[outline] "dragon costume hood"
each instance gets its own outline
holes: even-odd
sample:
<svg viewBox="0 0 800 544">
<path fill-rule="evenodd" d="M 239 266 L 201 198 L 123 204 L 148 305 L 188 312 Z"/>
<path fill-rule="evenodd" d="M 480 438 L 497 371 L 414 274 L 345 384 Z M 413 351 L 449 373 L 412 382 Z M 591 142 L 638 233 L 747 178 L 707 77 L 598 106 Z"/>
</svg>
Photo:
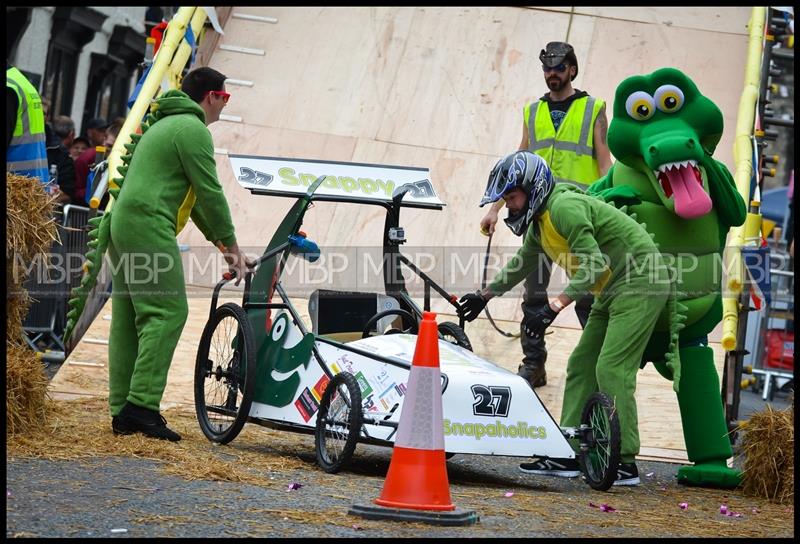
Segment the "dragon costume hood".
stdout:
<svg viewBox="0 0 800 544">
<path fill-rule="evenodd" d="M 160 113 L 160 116 L 166 116 L 178 114 L 190 113 L 196 115 L 205 125 L 205 112 L 201 107 L 184 92 L 177 90 L 169 90 L 152 103 L 150 109 L 151 113 Z"/>
</svg>

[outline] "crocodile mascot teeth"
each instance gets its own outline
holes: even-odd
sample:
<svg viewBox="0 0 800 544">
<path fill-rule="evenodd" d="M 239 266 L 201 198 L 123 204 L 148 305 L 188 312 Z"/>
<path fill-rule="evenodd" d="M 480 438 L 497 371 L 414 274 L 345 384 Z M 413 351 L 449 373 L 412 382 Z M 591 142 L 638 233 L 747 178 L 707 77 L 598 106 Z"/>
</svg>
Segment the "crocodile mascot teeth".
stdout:
<svg viewBox="0 0 800 544">
<path fill-rule="evenodd" d="M 723 116 L 718 107 L 700 92 L 692 80 L 676 68 L 661 68 L 650 74 L 633 76 L 622 81 L 615 91 L 613 119 L 608 130 L 608 144 L 617 161 L 604 177 L 593 184 L 588 191 L 627 209 L 628 213 L 645 226 L 673 267 L 677 300 L 660 318 L 645 354 L 642 367 L 650 360 L 663 376 L 673 381 L 679 405 L 687 454 L 692 465 L 680 467 L 677 475 L 679 483 L 712 487 L 736 487 L 741 482 L 741 472 L 727 466 L 727 460 L 733 456 L 720 395 L 720 382 L 707 336 L 722 319 L 721 288 L 722 280 L 721 256 L 729 229 L 745 222 L 746 206 L 727 167 L 712 156 L 723 130 Z M 676 338 L 679 357 L 671 357 Z"/>
</svg>

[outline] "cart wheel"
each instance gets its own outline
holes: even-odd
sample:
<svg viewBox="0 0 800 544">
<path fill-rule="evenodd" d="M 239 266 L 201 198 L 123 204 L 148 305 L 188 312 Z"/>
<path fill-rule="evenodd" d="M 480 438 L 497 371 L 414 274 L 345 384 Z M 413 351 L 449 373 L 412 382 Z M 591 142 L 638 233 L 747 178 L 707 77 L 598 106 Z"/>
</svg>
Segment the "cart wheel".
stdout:
<svg viewBox="0 0 800 544">
<path fill-rule="evenodd" d="M 249 415 L 253 395 L 255 372 L 255 357 L 254 336 L 244 310 L 234 303 L 226 303 L 218 308 L 205 327 L 200 340 L 196 362 L 194 388 L 196 414 L 202 431 L 209 440 L 223 444 L 230 442 L 238 435 Z"/>
<path fill-rule="evenodd" d="M 361 392 L 356 378 L 348 372 L 341 372 L 333 377 L 326 387 L 322 397 L 317 415 L 315 435 L 315 441 L 317 462 L 323 470 L 329 473 L 338 472 L 351 458 L 355 450 L 362 424 L 363 417 Z"/>
<path fill-rule="evenodd" d="M 588 400 L 583 410 L 581 421 L 580 463 L 586 480 L 593 489 L 604 491 L 610 488 L 616 479 L 618 466 L 620 461 L 620 432 L 619 421 L 615 406 L 607 394 L 596 392 Z"/>
<path fill-rule="evenodd" d="M 452 458 L 456 455 L 456 453 L 450 452 L 445 452 L 445 458 L 446 460 L 450 460 Z"/>
<path fill-rule="evenodd" d="M 449 342 L 457 345 L 470 351 L 473 351 L 470 340 L 464 330 L 454 322 L 443 322 L 438 325 L 438 331 L 443 339 Z"/>
</svg>

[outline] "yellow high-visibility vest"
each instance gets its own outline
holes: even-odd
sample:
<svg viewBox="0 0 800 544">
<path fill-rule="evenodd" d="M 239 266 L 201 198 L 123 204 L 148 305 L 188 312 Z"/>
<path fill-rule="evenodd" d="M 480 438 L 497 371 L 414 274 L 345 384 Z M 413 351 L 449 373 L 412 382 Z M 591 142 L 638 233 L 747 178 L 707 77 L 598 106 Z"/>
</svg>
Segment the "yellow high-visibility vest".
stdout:
<svg viewBox="0 0 800 544">
<path fill-rule="evenodd" d="M 606 103 L 602 100 L 589 95 L 573 100 L 556 133 L 552 121 L 549 106 L 546 101 L 540 101 L 524 106 L 524 121 L 528 128 L 529 142 L 528 150 L 542 156 L 550 167 L 556 182 L 567 182 L 583 189 L 601 177 L 598 161 L 594 155 L 593 129 L 597 116 Z M 533 111 L 534 123 L 529 123 Z"/>
<path fill-rule="evenodd" d="M 45 138 L 45 121 L 40 96 L 28 79 L 15 67 L 7 68 L 7 88 L 11 89 L 17 94 L 18 106 L 16 114 L 16 124 L 7 151 L 7 171 L 19 174 L 39 178 L 44 184 L 49 181 L 48 165 Z"/>
</svg>

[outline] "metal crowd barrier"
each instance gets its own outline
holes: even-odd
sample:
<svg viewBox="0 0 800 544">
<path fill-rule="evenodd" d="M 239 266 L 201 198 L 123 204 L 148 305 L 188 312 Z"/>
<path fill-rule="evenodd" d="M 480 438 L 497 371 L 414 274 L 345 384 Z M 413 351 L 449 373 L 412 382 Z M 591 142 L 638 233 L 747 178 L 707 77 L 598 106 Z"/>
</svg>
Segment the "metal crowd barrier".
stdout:
<svg viewBox="0 0 800 544">
<path fill-rule="evenodd" d="M 88 246 L 88 219 L 103 213 L 86 207 L 69 204 L 61 208 L 57 208 L 55 212 L 61 243 L 53 242 L 48 260 L 37 260 L 31 270 L 28 278 L 23 284 L 32 299 L 30 309 L 23 323 L 29 345 L 36 351 L 57 350 L 64 352 L 63 334 L 66 323 L 67 304 L 72 289 L 80 285 Z"/>
</svg>

